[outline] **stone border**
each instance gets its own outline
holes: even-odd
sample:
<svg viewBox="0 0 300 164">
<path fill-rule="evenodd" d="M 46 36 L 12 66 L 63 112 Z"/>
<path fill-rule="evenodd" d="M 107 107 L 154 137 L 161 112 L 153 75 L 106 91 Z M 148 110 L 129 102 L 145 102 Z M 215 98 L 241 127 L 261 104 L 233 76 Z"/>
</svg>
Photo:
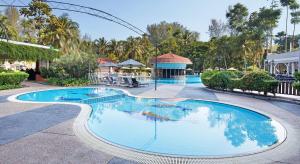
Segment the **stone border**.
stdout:
<svg viewBox="0 0 300 164">
<path fill-rule="evenodd" d="M 21 103 L 32 103 L 55 104 L 76 105 L 82 108 L 78 116 L 75 120 L 73 126 L 73 130 L 76 136 L 78 136 L 82 141 L 88 145 L 93 148 L 112 155 L 129 160 L 136 161 L 142 163 L 201 163 L 205 162 L 210 163 L 224 163 L 228 162 L 230 163 L 236 160 L 243 161 L 248 160 L 242 158 L 248 157 L 252 158 L 256 155 L 270 152 L 277 147 L 283 144 L 287 139 L 288 134 L 286 128 L 282 123 L 286 121 L 281 120 L 270 114 L 268 114 L 259 110 L 231 103 L 227 103 L 220 101 L 214 101 L 199 99 L 194 99 L 197 100 L 211 102 L 230 105 L 242 108 L 258 113 L 270 118 L 278 123 L 282 126 L 285 131 L 285 136 L 284 140 L 273 145 L 263 150 L 257 152 L 241 154 L 237 155 L 220 157 L 221 156 L 211 157 L 212 156 L 207 157 L 203 156 L 199 157 L 180 156 L 160 154 L 141 151 L 135 149 L 129 148 L 114 144 L 109 142 L 104 139 L 94 135 L 87 127 L 87 120 L 88 120 L 92 110 L 90 106 L 86 104 L 65 102 L 40 102 L 26 101 L 18 100 L 17 97 L 24 94 L 50 90 L 65 89 L 67 88 L 52 88 L 48 89 L 26 92 L 22 93 L 11 96 L 7 98 L 9 101 Z M 131 94 L 126 90 L 113 88 L 109 87 L 104 87 L 111 89 L 120 90 L 129 96 L 143 98 L 155 98 L 153 97 L 148 97 L 136 96 Z M 78 87 L 81 88 L 104 88 L 102 87 Z"/>
</svg>

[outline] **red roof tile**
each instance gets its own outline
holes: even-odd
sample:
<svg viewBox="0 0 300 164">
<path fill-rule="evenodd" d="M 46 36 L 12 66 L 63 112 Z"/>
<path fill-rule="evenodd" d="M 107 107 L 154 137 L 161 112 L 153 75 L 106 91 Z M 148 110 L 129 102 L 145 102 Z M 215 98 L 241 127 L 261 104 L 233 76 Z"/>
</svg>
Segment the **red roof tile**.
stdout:
<svg viewBox="0 0 300 164">
<path fill-rule="evenodd" d="M 103 64 L 110 63 L 114 63 L 111 59 L 107 58 L 98 58 L 97 60 L 98 64 Z"/>
<path fill-rule="evenodd" d="M 188 64 L 192 64 L 191 60 L 187 58 L 180 56 L 179 56 L 175 54 L 163 54 L 165 55 L 161 55 L 157 57 L 157 62 L 160 63 L 179 63 Z M 155 63 L 155 58 L 156 57 L 152 58 L 151 62 L 154 63 Z"/>
</svg>

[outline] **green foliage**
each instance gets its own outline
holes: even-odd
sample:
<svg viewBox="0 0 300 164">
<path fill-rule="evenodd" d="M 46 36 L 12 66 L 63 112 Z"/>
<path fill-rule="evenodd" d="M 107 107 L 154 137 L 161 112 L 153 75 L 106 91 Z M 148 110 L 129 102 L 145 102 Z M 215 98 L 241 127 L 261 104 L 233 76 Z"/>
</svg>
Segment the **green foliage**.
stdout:
<svg viewBox="0 0 300 164">
<path fill-rule="evenodd" d="M 279 81 L 275 80 L 264 80 L 263 83 L 264 83 L 264 87 L 263 91 L 266 96 L 267 92 L 271 92 L 271 93 L 275 94 L 276 88 L 278 87 L 279 83 Z"/>
<path fill-rule="evenodd" d="M 89 85 L 89 80 L 82 78 L 68 78 L 64 79 L 60 78 L 49 78 L 48 81 L 49 84 L 54 85 L 67 87 L 76 86 L 85 86 Z"/>
<path fill-rule="evenodd" d="M 63 78 L 68 76 L 62 68 L 58 68 L 51 66 L 51 67 L 47 69 L 48 68 L 41 68 L 40 71 L 41 76 L 45 78 Z"/>
<path fill-rule="evenodd" d="M 21 84 L 21 82 L 22 82 L 26 79 L 27 79 L 29 75 L 27 73 L 21 72 L 17 72 L 9 73 L 4 72 L 0 73 L 0 86 L 3 85 L 14 85 L 16 86 Z"/>
<path fill-rule="evenodd" d="M 201 78 L 204 85 L 208 86 L 209 84 L 209 80 L 212 76 L 218 72 L 217 70 L 213 70 L 209 71 L 205 71 L 205 72 L 201 74 Z"/>
<path fill-rule="evenodd" d="M 73 54 L 61 56 L 58 60 L 57 58 L 53 63 L 53 72 L 59 74 L 56 74 L 56 76 L 51 76 L 53 77 L 59 76 L 60 78 L 62 74 L 64 77 L 75 78 L 86 78 L 88 75 L 89 71 L 92 71 L 96 69 L 97 67 L 97 62 L 96 57 L 97 56 L 88 54 L 82 53 L 80 54 Z"/>
<path fill-rule="evenodd" d="M 1 59 L 20 60 L 29 60 L 34 61 L 38 59 L 51 60 L 58 57 L 61 54 L 57 51 L 52 49 L 46 49 L 35 47 L 28 46 L 24 45 L 18 45 L 1 41 L 0 42 L 0 57 Z"/>
<path fill-rule="evenodd" d="M 21 88 L 21 86 L 19 85 L 11 85 L 5 84 L 7 85 L 0 85 L 0 90 L 5 90 L 12 89 Z"/>
<path fill-rule="evenodd" d="M 262 71 L 255 71 L 247 72 L 244 76 L 241 72 L 237 71 L 208 71 L 204 73 L 203 73 L 201 77 L 204 84 L 210 88 L 223 90 L 230 89 L 228 90 L 240 89 L 244 91 L 248 90 L 253 91 L 264 92 L 265 96 L 268 92 L 274 93 L 279 83 L 277 80 L 276 80 L 266 72 Z"/>
<path fill-rule="evenodd" d="M 224 90 L 228 88 L 230 82 L 231 74 L 227 72 L 218 72 L 212 76 L 209 80 L 209 85 L 207 85 L 211 88 L 215 89 L 219 89 Z"/>
<path fill-rule="evenodd" d="M 298 90 L 300 90 L 300 81 L 296 82 L 293 84 L 293 86 L 294 88 Z"/>
<path fill-rule="evenodd" d="M 294 75 L 296 82 L 293 83 L 293 87 L 300 91 L 300 72 L 295 73 Z"/>
<path fill-rule="evenodd" d="M 207 71 L 201 74 L 201 77 L 203 84 L 211 88 L 220 89 L 224 90 L 225 89 L 231 88 L 232 85 L 231 84 L 230 85 L 231 79 L 237 79 L 241 77 L 242 76 L 242 72 L 238 71 L 220 71 L 214 70 L 210 71 Z"/>
<path fill-rule="evenodd" d="M 254 71 L 252 72 L 248 72 L 243 76 L 241 80 L 243 84 L 244 84 L 247 89 L 248 90 L 253 91 L 257 91 L 261 92 L 265 90 L 265 86 L 264 81 L 267 80 L 276 80 L 266 72 L 262 71 Z"/>
<path fill-rule="evenodd" d="M 300 81 L 300 72 L 296 72 L 294 75 L 294 76 L 296 80 L 296 81 Z"/>
</svg>

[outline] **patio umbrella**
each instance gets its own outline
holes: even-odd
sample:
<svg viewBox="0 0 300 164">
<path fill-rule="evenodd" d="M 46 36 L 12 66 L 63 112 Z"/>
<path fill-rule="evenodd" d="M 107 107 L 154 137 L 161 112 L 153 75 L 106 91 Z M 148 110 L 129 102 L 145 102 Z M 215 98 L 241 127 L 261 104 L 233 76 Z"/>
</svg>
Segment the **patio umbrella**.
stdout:
<svg viewBox="0 0 300 164">
<path fill-rule="evenodd" d="M 232 67 L 227 70 L 231 71 L 235 71 L 238 70 Z"/>
<path fill-rule="evenodd" d="M 127 67 L 121 67 L 122 70 L 129 70 L 131 68 Z"/>
<path fill-rule="evenodd" d="M 129 68 L 134 67 L 141 67 L 145 66 L 145 65 L 139 62 L 132 59 L 128 59 L 130 60 L 127 60 L 118 64 L 118 66 L 125 67 L 131 67 Z"/>
</svg>

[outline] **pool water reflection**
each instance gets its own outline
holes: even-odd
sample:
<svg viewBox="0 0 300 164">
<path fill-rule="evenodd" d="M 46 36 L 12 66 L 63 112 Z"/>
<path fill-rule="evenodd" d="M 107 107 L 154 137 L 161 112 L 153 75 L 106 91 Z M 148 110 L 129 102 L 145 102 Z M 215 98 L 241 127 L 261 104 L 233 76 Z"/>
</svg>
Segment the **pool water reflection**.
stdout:
<svg viewBox="0 0 300 164">
<path fill-rule="evenodd" d="M 17 99 L 25 101 L 48 102 L 73 102 L 89 104 L 92 108 L 92 112 L 88 120 L 87 125 L 89 130 L 98 137 L 115 144 L 137 150 L 161 154 L 169 154 L 179 156 L 194 156 L 201 157 L 206 156 L 210 157 L 232 156 L 262 151 L 268 149 L 274 144 L 283 142 L 285 138 L 285 129 L 277 122 L 265 116 L 249 110 L 235 106 L 213 102 L 178 98 L 176 99 L 161 99 L 141 98 L 129 96 L 120 90 L 101 88 L 72 88 L 68 89 L 51 90 L 29 93 L 18 96 Z"/>
<path fill-rule="evenodd" d="M 255 152 L 263 150 L 278 142 L 281 142 L 284 138 L 284 128 L 274 121 L 267 117 L 252 111 L 233 106 L 218 103 L 194 100 L 158 99 L 149 99 L 137 98 L 125 96 L 123 98 L 95 104 L 92 104 L 93 112 L 88 122 L 89 129 L 98 136 L 116 144 L 144 151 L 165 154 L 169 154 L 185 156 L 228 156 Z"/>
</svg>

